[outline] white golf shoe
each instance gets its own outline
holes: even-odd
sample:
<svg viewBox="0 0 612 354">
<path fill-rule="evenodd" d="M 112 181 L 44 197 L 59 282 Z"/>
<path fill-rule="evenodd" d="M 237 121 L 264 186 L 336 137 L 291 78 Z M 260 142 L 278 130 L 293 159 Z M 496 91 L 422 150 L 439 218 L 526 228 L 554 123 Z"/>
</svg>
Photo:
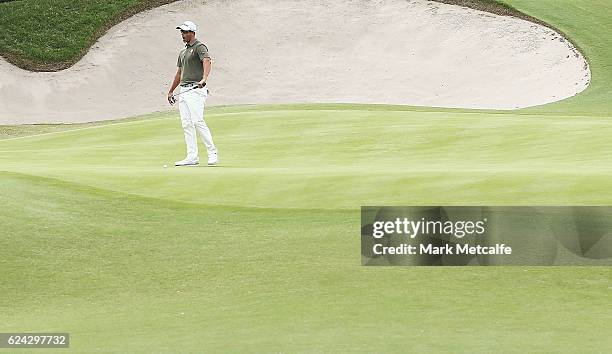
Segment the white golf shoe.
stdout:
<svg viewBox="0 0 612 354">
<path fill-rule="evenodd" d="M 197 158 L 195 159 L 184 158 L 183 160 L 175 162 L 175 166 L 194 166 L 199 164 L 199 160 Z"/>
<path fill-rule="evenodd" d="M 208 165 L 216 165 L 218 162 L 218 155 L 216 151 L 208 154 Z"/>
</svg>

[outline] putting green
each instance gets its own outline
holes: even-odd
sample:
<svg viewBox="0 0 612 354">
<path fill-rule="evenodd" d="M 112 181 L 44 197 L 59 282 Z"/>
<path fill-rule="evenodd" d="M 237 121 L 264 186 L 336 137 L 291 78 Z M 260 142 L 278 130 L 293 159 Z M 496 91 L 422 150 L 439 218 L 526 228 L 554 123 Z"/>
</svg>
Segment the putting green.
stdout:
<svg viewBox="0 0 612 354">
<path fill-rule="evenodd" d="M 129 194 L 198 204 L 273 208 L 356 209 L 363 205 L 409 204 L 554 204 L 604 204 L 612 202 L 612 195 L 600 192 L 612 188 L 612 182 L 608 177 L 612 167 L 612 127 L 605 117 L 565 117 L 424 110 L 418 111 L 364 110 L 347 105 L 318 110 L 313 106 L 297 106 L 271 110 L 253 108 L 241 113 L 240 108 L 211 110 L 207 118 L 219 145 L 221 164 L 217 167 L 161 168 L 184 156 L 181 128 L 175 113 L 158 115 L 145 120 L 114 124 L 73 131 L 0 141 L 0 157 L 6 170 L 31 175 L 48 177 Z"/>
</svg>

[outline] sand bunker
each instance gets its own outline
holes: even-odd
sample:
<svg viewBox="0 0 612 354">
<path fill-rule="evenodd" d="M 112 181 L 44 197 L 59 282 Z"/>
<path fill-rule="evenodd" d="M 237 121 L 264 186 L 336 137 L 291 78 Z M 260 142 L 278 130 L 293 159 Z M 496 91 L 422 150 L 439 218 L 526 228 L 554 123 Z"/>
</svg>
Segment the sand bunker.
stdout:
<svg viewBox="0 0 612 354">
<path fill-rule="evenodd" d="M 201 1 L 186 0 L 141 13 L 114 27 L 96 43 L 86 56 L 71 68 L 55 73 L 36 73 L 23 71 L 0 59 L 0 123 L 79 122 L 119 118 L 169 109 L 165 96 L 175 70 L 176 56 L 182 45 L 176 25 L 189 18 L 200 26 L 199 38 L 207 44 L 213 57 L 213 71 L 208 83 L 212 92 L 208 105 L 253 103 L 332 102 L 380 103 L 449 107 L 515 109 L 557 101 L 574 95 L 586 88 L 590 80 L 590 71 L 583 56 L 557 33 L 545 27 L 522 20 L 423 0 L 338 1 L 292 0 L 273 2 L 266 0 Z"/>
</svg>

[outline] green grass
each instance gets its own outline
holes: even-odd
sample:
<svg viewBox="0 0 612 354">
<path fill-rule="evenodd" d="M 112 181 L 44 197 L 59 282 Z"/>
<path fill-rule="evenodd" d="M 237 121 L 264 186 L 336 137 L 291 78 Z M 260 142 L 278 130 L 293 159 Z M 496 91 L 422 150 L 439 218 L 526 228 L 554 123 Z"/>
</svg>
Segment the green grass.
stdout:
<svg viewBox="0 0 612 354">
<path fill-rule="evenodd" d="M 153 115 L 147 119 L 0 141 L 0 182 L 1 221 L 5 236 L 1 239 L 2 287 L 0 331 L 70 331 L 75 351 L 235 351 L 256 352 L 437 350 L 473 352 L 508 351 L 602 351 L 610 345 L 611 268 L 366 268 L 359 266 L 359 206 L 366 204 L 609 204 L 612 200 L 610 173 L 612 144 L 609 140 L 612 128 L 605 117 L 544 117 L 421 109 L 416 111 L 379 106 L 316 105 L 304 106 L 222 108 L 209 111 L 208 120 L 220 147 L 221 167 L 161 168 L 184 154 L 181 129 L 176 113 Z"/>
<path fill-rule="evenodd" d="M 361 205 L 398 204 L 515 204 L 518 198 L 522 204 L 606 204 L 612 200 L 603 190 L 612 189 L 612 181 L 608 177 L 612 169 L 612 126 L 606 117 L 566 117 L 426 111 L 375 111 L 343 109 L 299 110 L 297 106 L 290 110 L 250 110 L 241 114 L 239 108 L 209 111 L 223 160 L 222 168 L 163 170 L 162 164 L 170 164 L 184 155 L 181 128 L 174 116 L 150 116 L 158 119 L 129 122 L 22 139 L 5 140 L 0 145 L 2 164 L 6 170 L 61 179 L 107 189 L 185 202 L 255 207 L 353 209 Z M 199 193 L 190 193 L 194 185 L 198 186 Z"/>
<path fill-rule="evenodd" d="M 118 123 L 123 123 L 151 118 L 155 115 L 149 115 L 151 114 L 116 120 L 99 121 L 83 123 L 57 124 L 34 124 L 12 125 L 0 125 L 0 140 L 35 135 L 53 133 L 70 130 L 75 130 L 100 126 Z"/>
<path fill-rule="evenodd" d="M 505 352 L 608 352 L 612 345 L 612 269 L 608 267 L 382 268 L 360 267 L 359 206 L 368 204 L 431 205 L 612 205 L 612 117 L 609 100 L 612 81 L 609 2 L 592 0 L 507 0 L 509 5 L 546 21 L 565 32 L 585 51 L 593 72 L 593 83 L 584 93 L 566 101 L 513 112 L 440 109 L 376 105 L 300 105 L 227 107 L 208 110 L 207 117 L 220 149 L 221 167 L 161 168 L 185 154 L 178 114 L 155 114 L 130 121 L 77 126 L 1 128 L 0 153 L 0 270 L 0 331 L 69 331 L 74 352 L 401 352 L 412 351 Z"/>
<path fill-rule="evenodd" d="M 69 67 L 84 55 L 92 44 L 113 25 L 134 14 L 175 0 L 23 0 L 0 4 L 0 55 L 16 65 L 29 70 L 42 71 L 54 71 Z"/>
</svg>

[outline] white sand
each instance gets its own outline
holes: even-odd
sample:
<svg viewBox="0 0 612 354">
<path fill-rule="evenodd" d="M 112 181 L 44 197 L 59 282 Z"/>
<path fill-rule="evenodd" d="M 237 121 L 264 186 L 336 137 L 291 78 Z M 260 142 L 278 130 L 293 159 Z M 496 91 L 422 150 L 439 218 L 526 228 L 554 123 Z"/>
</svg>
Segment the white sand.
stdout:
<svg viewBox="0 0 612 354">
<path fill-rule="evenodd" d="M 23 71 L 0 59 L 0 123 L 79 122 L 119 118 L 169 109 L 165 96 L 175 71 L 176 58 L 182 44 L 176 25 L 189 18 L 200 26 L 199 38 L 208 45 L 213 59 L 213 70 L 208 84 L 212 92 L 208 105 L 255 103 L 332 102 L 381 103 L 449 107 L 513 109 L 553 102 L 572 96 L 585 89 L 590 81 L 590 71 L 584 58 L 558 34 L 547 28 L 526 21 L 423 0 L 328 0 L 248 0 L 216 1 L 186 0 L 139 14 L 114 27 L 96 43 L 86 56 L 71 68 L 55 73 L 35 73 Z"/>
</svg>

